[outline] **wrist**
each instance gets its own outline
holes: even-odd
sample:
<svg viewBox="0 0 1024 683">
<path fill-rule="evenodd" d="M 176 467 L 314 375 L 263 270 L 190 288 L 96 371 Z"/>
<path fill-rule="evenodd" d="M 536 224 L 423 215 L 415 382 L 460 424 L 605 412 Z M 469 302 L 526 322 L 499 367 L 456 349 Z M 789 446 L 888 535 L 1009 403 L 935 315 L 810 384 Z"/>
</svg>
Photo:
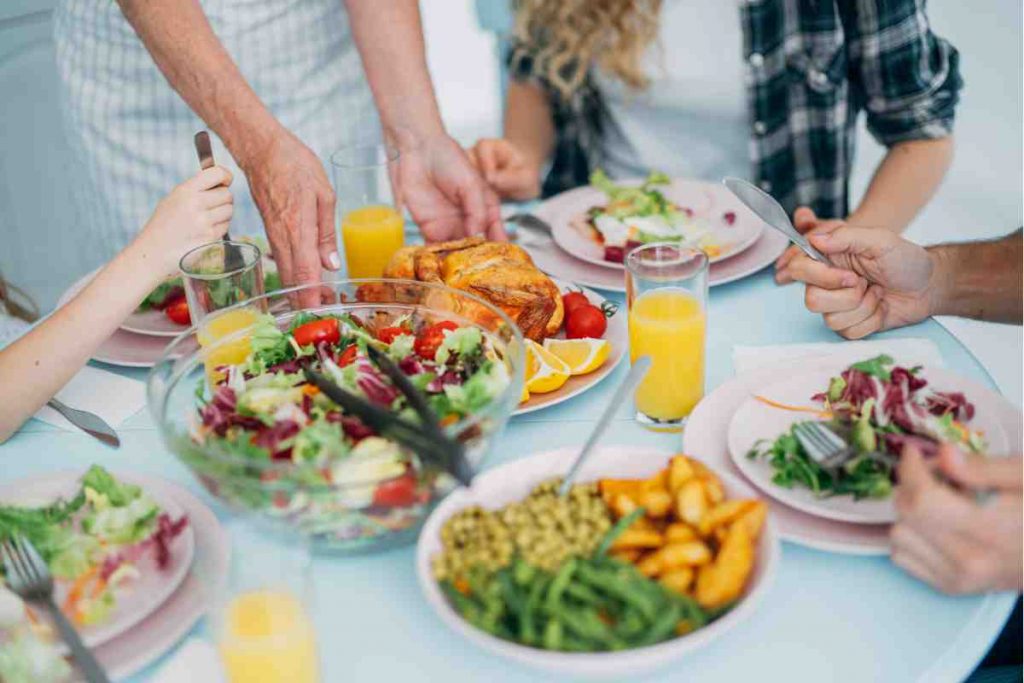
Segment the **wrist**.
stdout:
<svg viewBox="0 0 1024 683">
<path fill-rule="evenodd" d="M 257 116 L 252 120 L 241 121 L 229 127 L 222 139 L 229 152 L 244 172 L 248 174 L 252 168 L 261 164 L 277 143 L 278 145 L 283 137 L 291 134 L 268 112 L 262 112 L 266 115 Z"/>
<path fill-rule="evenodd" d="M 934 245 L 924 249 L 931 263 L 931 273 L 927 287 L 929 316 L 952 314 L 954 310 L 953 299 L 956 290 L 954 281 L 955 271 L 952 267 L 949 250 L 942 245 Z"/>
</svg>

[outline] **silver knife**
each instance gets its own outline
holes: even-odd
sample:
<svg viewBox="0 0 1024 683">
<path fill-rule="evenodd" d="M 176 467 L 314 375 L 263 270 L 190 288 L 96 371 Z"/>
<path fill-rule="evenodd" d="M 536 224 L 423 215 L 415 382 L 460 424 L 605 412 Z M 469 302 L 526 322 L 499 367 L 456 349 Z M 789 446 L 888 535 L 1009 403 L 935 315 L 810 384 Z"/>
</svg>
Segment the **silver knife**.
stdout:
<svg viewBox="0 0 1024 683">
<path fill-rule="evenodd" d="M 57 411 L 77 427 L 105 444 L 114 448 L 119 448 L 120 442 L 116 432 L 101 418 L 93 413 L 72 408 L 55 398 L 51 398 L 46 404 Z"/>
<path fill-rule="evenodd" d="M 824 264 L 830 264 L 829 260 L 812 246 L 807 239 L 795 229 L 788 215 L 781 205 L 770 195 L 748 181 L 734 177 L 725 177 L 722 182 L 741 202 L 769 225 L 780 232 L 812 258 Z"/>
</svg>

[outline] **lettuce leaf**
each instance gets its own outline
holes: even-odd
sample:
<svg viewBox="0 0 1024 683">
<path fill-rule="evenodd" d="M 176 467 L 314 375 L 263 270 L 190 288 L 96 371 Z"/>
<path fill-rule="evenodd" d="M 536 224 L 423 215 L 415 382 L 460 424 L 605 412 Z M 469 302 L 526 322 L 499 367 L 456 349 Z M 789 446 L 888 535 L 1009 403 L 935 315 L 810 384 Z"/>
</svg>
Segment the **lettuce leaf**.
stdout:
<svg viewBox="0 0 1024 683">
<path fill-rule="evenodd" d="M 439 366 L 444 366 L 453 354 L 461 358 L 473 354 L 482 346 L 482 335 L 478 327 L 462 327 L 454 330 L 446 331 L 443 341 L 436 353 L 435 360 Z"/>
<path fill-rule="evenodd" d="M 264 314 L 258 318 L 251 328 L 251 344 L 255 360 L 262 364 L 264 369 L 271 366 L 289 359 L 292 353 L 291 347 L 288 341 L 288 336 L 278 328 L 275 319 L 270 314 Z"/>
</svg>

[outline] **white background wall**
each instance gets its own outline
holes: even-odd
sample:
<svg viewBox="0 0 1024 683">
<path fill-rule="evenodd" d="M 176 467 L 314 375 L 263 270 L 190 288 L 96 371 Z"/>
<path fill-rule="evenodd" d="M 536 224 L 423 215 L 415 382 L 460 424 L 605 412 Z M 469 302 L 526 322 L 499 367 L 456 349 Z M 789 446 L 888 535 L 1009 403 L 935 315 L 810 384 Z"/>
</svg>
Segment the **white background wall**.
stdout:
<svg viewBox="0 0 1024 683">
<path fill-rule="evenodd" d="M 923 243 L 994 237 L 1015 230 L 1022 222 L 1022 124 L 1024 120 L 1022 109 L 1022 4 L 1020 0 L 977 0 L 973 2 L 934 0 L 927 7 L 934 31 L 952 42 L 960 50 L 962 71 L 966 83 L 958 112 L 956 158 L 940 192 L 909 229 L 907 237 Z M 493 64 L 494 38 L 478 29 L 473 18 L 473 0 L 421 0 L 428 45 L 428 56 L 442 110 L 450 130 L 464 145 L 500 130 L 498 73 Z M 1020 327 L 943 318 L 944 323 L 967 344 L 990 371 L 1006 395 L 1021 405 L 1022 349 L 1024 338 Z M 884 151 L 862 129 L 853 183 L 854 197 L 860 197 Z"/>
</svg>

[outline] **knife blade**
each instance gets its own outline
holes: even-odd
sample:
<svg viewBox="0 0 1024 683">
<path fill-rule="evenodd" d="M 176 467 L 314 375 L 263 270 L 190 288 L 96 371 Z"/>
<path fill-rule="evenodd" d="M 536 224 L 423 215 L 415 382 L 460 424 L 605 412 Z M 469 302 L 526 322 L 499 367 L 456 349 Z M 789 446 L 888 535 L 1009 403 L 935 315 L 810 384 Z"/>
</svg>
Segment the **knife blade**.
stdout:
<svg viewBox="0 0 1024 683">
<path fill-rule="evenodd" d="M 103 443 L 114 448 L 119 448 L 120 440 L 113 428 L 108 425 L 103 419 L 93 413 L 68 406 L 56 398 L 48 400 L 47 405 L 57 411 L 74 425 Z"/>
<path fill-rule="evenodd" d="M 788 215 L 781 205 L 770 195 L 748 181 L 735 177 L 725 177 L 722 182 L 742 203 L 770 226 L 783 234 L 811 258 L 829 266 L 829 260 L 812 246 L 804 235 L 800 234 L 793 225 Z"/>
</svg>

